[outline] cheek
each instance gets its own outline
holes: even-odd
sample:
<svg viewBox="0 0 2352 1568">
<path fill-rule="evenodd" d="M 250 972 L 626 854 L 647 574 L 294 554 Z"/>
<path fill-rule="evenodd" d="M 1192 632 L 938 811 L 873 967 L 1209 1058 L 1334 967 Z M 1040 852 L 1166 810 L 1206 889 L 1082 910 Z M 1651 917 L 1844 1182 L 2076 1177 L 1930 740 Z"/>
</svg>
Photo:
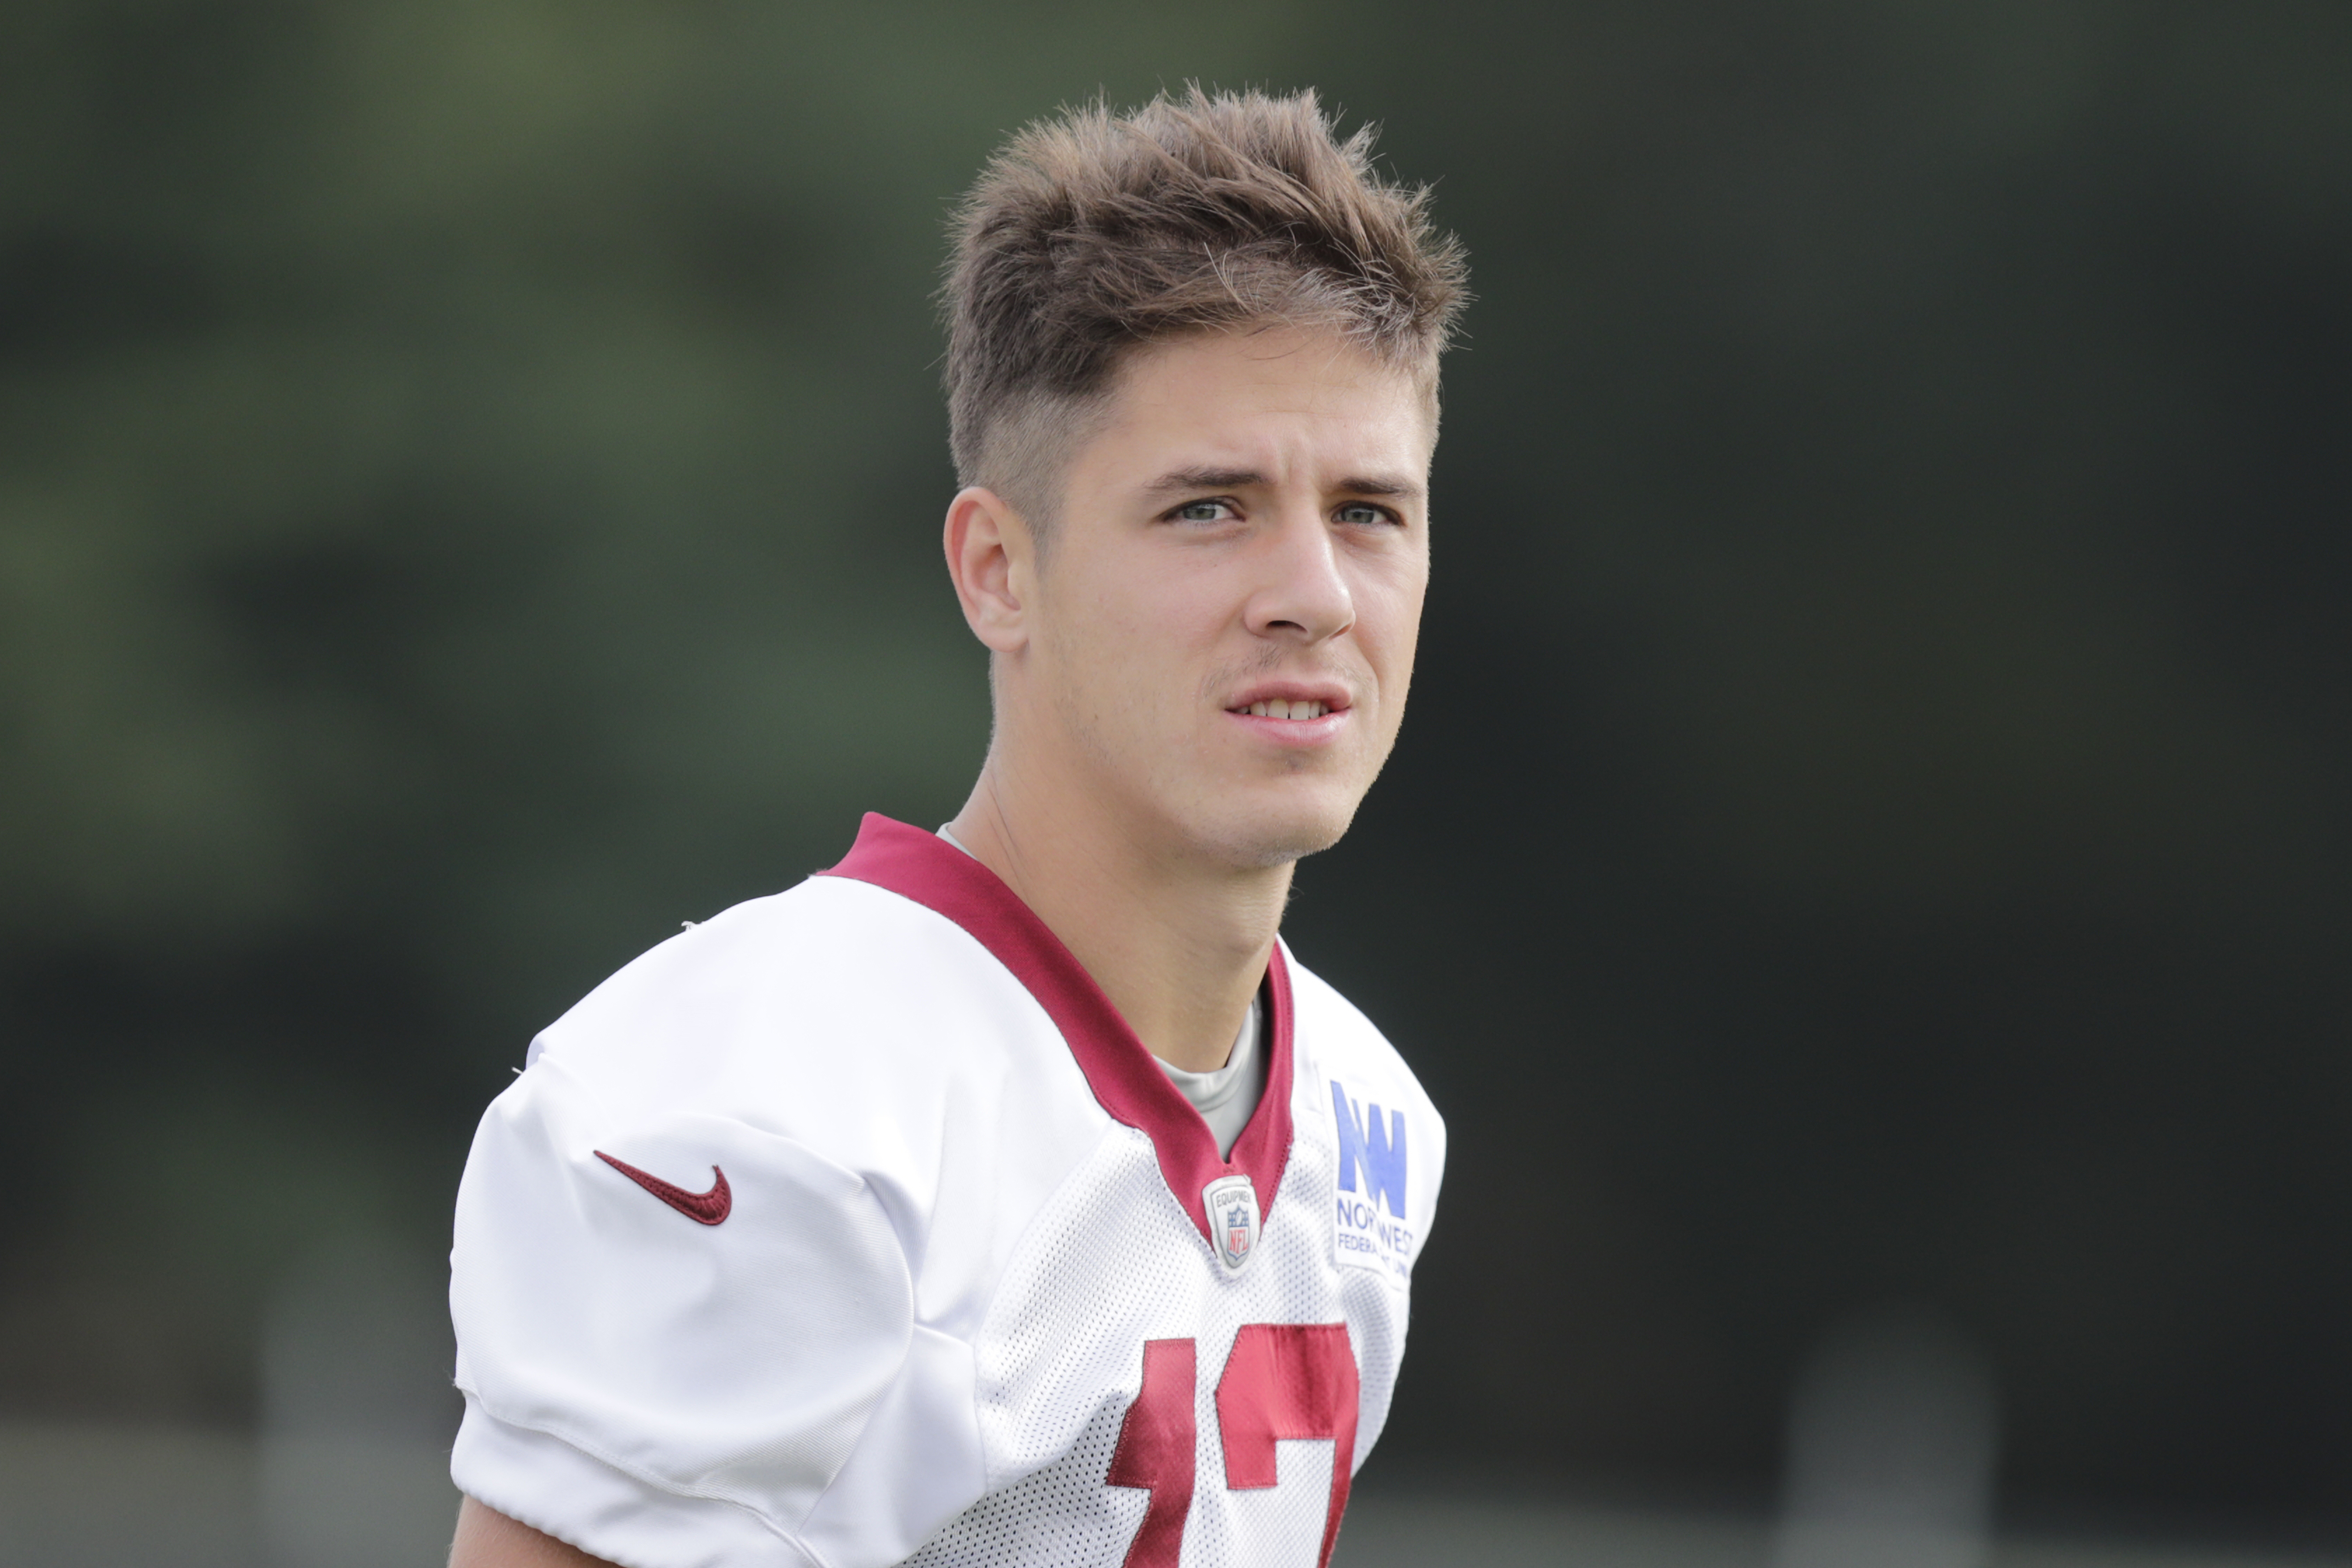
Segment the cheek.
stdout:
<svg viewBox="0 0 2352 1568">
<path fill-rule="evenodd" d="M 1366 584 L 1358 596 L 1358 640 L 1381 679 L 1384 694 L 1400 699 L 1412 670 L 1426 582 L 1426 569 L 1395 575 Z"/>
<path fill-rule="evenodd" d="M 1072 612 L 1089 623 L 1088 639 L 1099 658 L 1163 684 L 1182 675 L 1219 644 L 1220 637 L 1239 622 L 1237 612 L 1214 584 L 1161 567 L 1142 570 L 1105 588 L 1088 603 L 1071 605 Z"/>
<path fill-rule="evenodd" d="M 1195 680 L 1199 637 L 1180 597 L 1139 574 L 1079 585 L 1055 599 L 1047 639 L 1055 669 L 1053 682 L 1092 714 L 1095 725 L 1110 729 L 1150 728 L 1169 709 L 1184 705 L 1188 683 Z"/>
</svg>

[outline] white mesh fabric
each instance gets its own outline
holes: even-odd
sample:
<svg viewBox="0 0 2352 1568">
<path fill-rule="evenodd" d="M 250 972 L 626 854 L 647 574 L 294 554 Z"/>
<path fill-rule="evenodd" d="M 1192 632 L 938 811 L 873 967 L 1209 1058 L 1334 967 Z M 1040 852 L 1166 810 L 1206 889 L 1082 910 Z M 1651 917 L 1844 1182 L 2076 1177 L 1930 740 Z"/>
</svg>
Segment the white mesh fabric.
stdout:
<svg viewBox="0 0 2352 1568">
<path fill-rule="evenodd" d="M 1150 1495 L 1138 1489 L 1108 1487 L 1104 1480 L 1120 1434 L 1126 1405 L 1112 1402 L 1097 1410 L 1064 1458 L 987 1496 L 945 1528 L 908 1562 L 908 1568 L 956 1565 L 961 1568 L 1072 1568 L 1121 1562 L 1146 1513 Z"/>
<path fill-rule="evenodd" d="M 1105 1484 L 1126 1413 L 1140 1388 L 1145 1342 L 1184 1337 L 1195 1342 L 1196 1473 L 1181 1560 L 1187 1568 L 1312 1568 L 1320 1547 L 1328 1503 L 1332 1442 L 1293 1440 L 1277 1445 L 1277 1486 L 1256 1491 L 1227 1489 L 1215 1394 L 1236 1333 L 1245 1325 L 1347 1322 L 1362 1384 L 1357 1451 L 1339 1462 L 1360 1463 L 1385 1415 L 1402 1344 L 1404 1296 L 1368 1273 L 1335 1268 L 1330 1248 L 1335 1161 L 1328 1137 L 1303 1115 L 1286 1171 L 1248 1267 L 1228 1278 L 1166 1185 L 1150 1140 L 1129 1128 L 1114 1129 L 1042 1212 L 1016 1252 L 975 1346 L 980 1421 L 991 1490 L 909 1558 L 910 1568 L 1118 1568 L 1149 1506 L 1145 1490 Z"/>
</svg>

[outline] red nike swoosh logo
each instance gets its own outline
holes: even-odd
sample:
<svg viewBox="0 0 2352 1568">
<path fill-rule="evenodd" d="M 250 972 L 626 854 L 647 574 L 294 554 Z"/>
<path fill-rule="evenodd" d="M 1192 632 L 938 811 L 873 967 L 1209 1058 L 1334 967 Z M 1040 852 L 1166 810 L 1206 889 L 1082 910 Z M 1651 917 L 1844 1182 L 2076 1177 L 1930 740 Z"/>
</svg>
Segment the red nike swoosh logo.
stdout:
<svg viewBox="0 0 2352 1568">
<path fill-rule="evenodd" d="M 724 1221 L 731 1211 L 731 1192 L 722 1170 L 713 1165 L 714 1184 L 706 1192 L 695 1193 L 657 1177 L 600 1151 L 593 1151 L 596 1156 L 671 1207 L 703 1225 L 715 1226 Z"/>
</svg>

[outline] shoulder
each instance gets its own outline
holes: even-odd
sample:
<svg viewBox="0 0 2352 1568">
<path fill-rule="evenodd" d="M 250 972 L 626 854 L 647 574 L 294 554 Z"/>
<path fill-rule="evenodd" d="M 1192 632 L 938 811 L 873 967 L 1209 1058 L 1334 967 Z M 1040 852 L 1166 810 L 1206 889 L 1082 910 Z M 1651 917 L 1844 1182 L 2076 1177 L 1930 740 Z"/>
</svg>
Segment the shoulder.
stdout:
<svg viewBox="0 0 2352 1568">
<path fill-rule="evenodd" d="M 1285 949 L 1294 1006 L 1294 1120 L 1303 1134 L 1325 1143 L 1345 1185 L 1349 1172 L 1361 1163 L 1395 1183 L 1398 1205 L 1424 1232 L 1432 1219 L 1447 1155 L 1445 1121 L 1400 1051 L 1360 1010 Z"/>
<path fill-rule="evenodd" d="M 978 943 L 955 924 L 910 900 L 865 882 L 818 875 L 786 891 L 740 903 L 656 945 L 604 981 L 533 1040 L 530 1060 L 553 1055 L 575 1073 L 649 1074 L 660 1069 L 665 1047 L 698 1042 L 706 1059 L 751 1039 L 854 1018 L 884 1021 L 908 992 L 905 982 L 919 976 L 925 990 L 1009 980 Z"/>
<path fill-rule="evenodd" d="M 810 1143 L 851 1164 L 861 1163 L 860 1134 L 880 1111 L 898 1123 L 949 1111 L 957 1092 L 972 1079 L 1018 1079 L 1031 1095 L 1081 1110 L 1093 1104 L 1045 1011 L 1013 975 L 959 924 L 904 897 L 862 881 L 819 875 L 783 893 L 745 902 L 663 942 L 600 984 L 533 1041 L 524 1082 L 543 1064 L 556 1068 L 585 1095 L 634 1117 L 669 1112 L 721 1116 Z"/>
<path fill-rule="evenodd" d="M 1284 1180 L 1284 1192 L 1302 1194 L 1328 1228 L 1333 1261 L 1351 1278 L 1376 1277 L 1395 1289 L 1407 1289 L 1421 1249 L 1434 1222 L 1447 1152 L 1445 1124 L 1402 1056 L 1360 1010 L 1290 956 L 1285 948 L 1293 1013 L 1291 1108 L 1295 1137 L 1291 1172 Z"/>
<path fill-rule="evenodd" d="M 1402 1053 L 1364 1013 L 1329 984 L 1306 967 L 1286 947 L 1301 1064 L 1325 1079 L 1342 1078 L 1355 1089 L 1370 1092 L 1391 1109 L 1409 1109 L 1416 1121 L 1425 1122 L 1441 1148 L 1444 1136 L 1444 1121 Z"/>
<path fill-rule="evenodd" d="M 743 904 L 665 942 L 605 981 L 534 1041 L 530 1064 L 484 1114 L 457 1196 L 450 1294 L 471 1436 L 459 1443 L 459 1484 L 494 1507 L 622 1561 L 633 1560 L 614 1518 L 641 1518 L 677 1561 L 718 1561 L 742 1510 L 790 1542 L 861 1498 L 866 1528 L 901 1541 L 895 1562 L 976 1493 L 982 1475 L 968 1344 L 1025 1222 L 1110 1128 L 1044 1007 L 961 926 L 905 898 L 863 882 L 819 877 L 785 893 Z"/>
</svg>

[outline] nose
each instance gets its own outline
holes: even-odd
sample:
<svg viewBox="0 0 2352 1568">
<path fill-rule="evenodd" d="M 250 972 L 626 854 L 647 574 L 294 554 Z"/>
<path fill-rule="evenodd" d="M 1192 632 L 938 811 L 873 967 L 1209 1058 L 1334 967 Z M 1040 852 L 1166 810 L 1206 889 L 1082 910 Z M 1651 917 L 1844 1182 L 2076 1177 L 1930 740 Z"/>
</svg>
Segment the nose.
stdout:
<svg viewBox="0 0 2352 1568">
<path fill-rule="evenodd" d="M 1258 636 L 1315 645 L 1348 630 L 1356 619 L 1353 600 L 1335 537 L 1315 507 L 1286 510 L 1279 526 L 1269 533 L 1263 562 L 1264 578 L 1245 608 L 1248 628 Z"/>
</svg>

